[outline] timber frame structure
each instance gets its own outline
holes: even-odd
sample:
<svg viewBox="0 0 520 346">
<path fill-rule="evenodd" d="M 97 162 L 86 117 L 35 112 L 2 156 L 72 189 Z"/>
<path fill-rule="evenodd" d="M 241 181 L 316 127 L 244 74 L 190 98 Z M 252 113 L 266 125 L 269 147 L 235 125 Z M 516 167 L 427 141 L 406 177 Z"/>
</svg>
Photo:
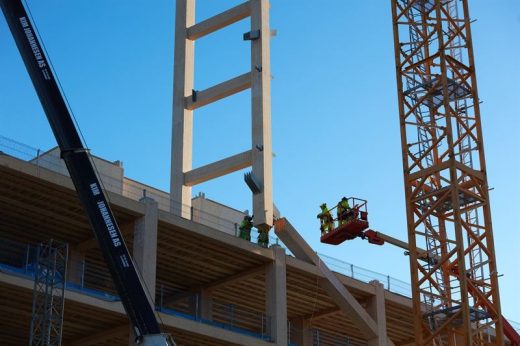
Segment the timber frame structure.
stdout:
<svg viewBox="0 0 520 346">
<path fill-rule="evenodd" d="M 424 316 L 414 321 L 418 345 L 503 345 L 501 312 L 486 171 L 478 94 L 467 0 L 391 0 L 392 8 L 399 107 L 410 257 L 412 289 L 415 316 Z M 428 252 L 440 259 L 436 263 L 423 263 L 417 255 L 416 247 L 425 247 Z M 497 339 L 492 341 L 485 336 L 492 327 Z M 426 306 L 427 312 L 421 311 Z"/>
<path fill-rule="evenodd" d="M 281 346 L 289 345 L 306 346 L 316 345 L 323 346 L 342 344 L 379 346 L 393 345 L 412 345 L 414 340 L 412 304 L 410 298 L 385 290 L 380 282 L 367 283 L 338 273 L 331 273 L 293 230 L 289 223 L 277 230 L 287 234 L 284 239 L 298 255 L 294 258 L 278 245 L 267 249 L 216 229 L 172 214 L 167 205 L 160 204 L 149 197 L 126 196 L 115 190 L 108 190 L 110 202 L 136 264 L 140 268 L 165 331 L 174 335 L 177 345 L 222 346 L 226 345 Z M 0 152 L 0 332 L 5 346 L 27 344 L 30 330 L 33 283 L 31 275 L 32 266 L 25 255 L 28 247 L 50 238 L 59 239 L 69 245 L 63 326 L 63 345 L 88 346 L 133 345 L 129 323 L 120 301 L 117 297 L 108 270 L 93 236 L 71 181 L 68 177 L 31 161 L 24 161 Z"/>
<path fill-rule="evenodd" d="M 270 87 L 271 74 L 270 69 L 269 0 L 250 0 L 205 20 L 195 24 L 195 0 L 176 0 L 174 71 L 173 121 L 171 184 L 172 213 L 189 219 L 191 211 L 191 186 L 252 166 L 252 172 L 245 175 L 245 179 L 253 193 L 253 210 L 255 226 L 267 231 L 273 224 L 271 120 Z M 252 149 L 204 166 L 192 169 L 193 120 L 193 111 L 206 105 L 242 91 L 251 88 L 252 102 Z M 251 22 L 251 31 L 244 34 L 244 40 L 251 40 L 251 70 L 239 76 L 199 92 L 194 89 L 194 41 L 248 17 Z"/>
</svg>

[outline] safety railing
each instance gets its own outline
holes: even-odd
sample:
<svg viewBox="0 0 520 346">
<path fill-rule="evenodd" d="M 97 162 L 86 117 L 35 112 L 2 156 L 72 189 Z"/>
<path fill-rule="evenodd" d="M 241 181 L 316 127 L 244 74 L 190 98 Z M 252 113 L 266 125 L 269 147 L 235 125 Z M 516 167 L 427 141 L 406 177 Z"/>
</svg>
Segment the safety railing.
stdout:
<svg viewBox="0 0 520 346">
<path fill-rule="evenodd" d="M 229 326 L 233 329 L 237 328 L 241 330 L 246 330 L 261 338 L 261 339 L 271 341 L 270 334 L 271 317 L 262 312 L 258 311 L 242 306 L 216 299 L 212 299 L 212 320 L 214 323 L 218 323 Z"/>
<path fill-rule="evenodd" d="M 37 254 L 36 247 L 31 245 L 5 239 L 0 239 L 0 268 L 15 274 L 27 275 L 32 277 L 34 274 L 36 258 Z"/>
<path fill-rule="evenodd" d="M 183 316 L 204 323 L 214 325 L 219 327 L 266 340 L 270 340 L 270 325 L 271 318 L 263 312 L 251 309 L 247 307 L 235 304 L 219 299 L 209 298 L 195 292 L 184 291 L 172 288 L 165 284 L 159 283 L 156 290 L 156 304 L 159 311 Z"/>
<path fill-rule="evenodd" d="M 354 265 L 354 264 L 344 261 L 319 253 L 320 258 L 324 261 L 331 270 L 352 278 L 365 282 L 369 282 L 373 280 L 376 280 L 383 284 L 386 290 L 405 296 L 411 297 L 411 288 L 410 284 L 387 275 Z"/>
<path fill-rule="evenodd" d="M 262 312 L 222 300 L 214 299 L 203 301 L 203 297 L 197 293 L 182 291 L 168 287 L 160 283 L 156 286 L 156 309 L 164 313 L 190 319 L 264 340 L 270 341 L 270 317 Z M 120 300 L 116 293 L 107 268 L 102 264 L 86 260 L 79 260 L 69 259 L 68 263 L 66 289 L 78 292 L 108 301 L 116 301 Z M 36 245 L 0 238 L 0 271 L 14 275 L 28 278 L 32 280 L 34 277 L 36 257 Z M 209 314 L 203 315 L 201 307 L 205 304 L 209 304 L 210 308 Z"/>
</svg>

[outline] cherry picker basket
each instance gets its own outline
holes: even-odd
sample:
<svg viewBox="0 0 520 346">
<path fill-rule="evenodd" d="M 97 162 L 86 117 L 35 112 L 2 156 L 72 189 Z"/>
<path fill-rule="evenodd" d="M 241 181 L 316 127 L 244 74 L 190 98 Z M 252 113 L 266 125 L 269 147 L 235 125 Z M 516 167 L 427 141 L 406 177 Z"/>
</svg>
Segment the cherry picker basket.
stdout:
<svg viewBox="0 0 520 346">
<path fill-rule="evenodd" d="M 333 221 L 334 228 L 331 230 L 322 234 L 320 240 L 323 243 L 334 245 L 337 245 L 347 240 L 353 239 L 361 235 L 363 231 L 369 227 L 367 207 L 367 201 L 359 198 L 351 197 L 347 199 L 351 207 L 346 214 L 346 220 L 344 219 L 341 223 L 338 216 Z M 335 212 L 337 213 L 337 205 L 330 209 L 331 216 Z"/>
</svg>

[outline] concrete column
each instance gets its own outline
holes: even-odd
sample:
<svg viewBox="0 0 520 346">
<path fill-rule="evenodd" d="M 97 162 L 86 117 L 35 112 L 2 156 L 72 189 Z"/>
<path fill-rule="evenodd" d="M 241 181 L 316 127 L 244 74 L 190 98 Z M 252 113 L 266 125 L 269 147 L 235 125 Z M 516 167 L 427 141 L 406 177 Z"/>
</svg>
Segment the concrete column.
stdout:
<svg viewBox="0 0 520 346">
<path fill-rule="evenodd" d="M 287 345 L 287 303 L 286 280 L 286 259 L 285 250 L 278 246 L 273 246 L 272 250 L 274 254 L 274 262 L 266 267 L 266 309 L 267 315 L 271 317 L 269 332 L 276 345 Z"/>
<path fill-rule="evenodd" d="M 71 247 L 69 247 L 68 261 L 67 266 L 67 281 L 71 282 L 82 287 L 83 286 L 85 259 L 85 253 L 78 251 Z"/>
<path fill-rule="evenodd" d="M 141 274 L 149 294 L 148 299 L 153 307 L 155 299 L 156 275 L 156 263 L 157 241 L 158 215 L 158 203 L 152 199 L 145 197 L 139 201 L 145 205 L 145 215 L 136 221 L 134 225 L 133 257 L 137 268 Z"/>
<path fill-rule="evenodd" d="M 291 336 L 290 341 L 294 344 L 298 346 L 313 346 L 313 341 L 312 337 L 311 324 L 309 319 L 299 318 L 291 320 L 291 324 L 292 328 L 290 335 Z"/>
<path fill-rule="evenodd" d="M 139 201 L 145 205 L 145 214 L 139 219 L 135 221 L 134 226 L 133 258 L 135 265 L 143 280 L 146 286 L 145 290 L 150 304 L 154 306 L 155 299 L 156 277 L 156 264 L 157 242 L 158 214 L 158 203 L 150 197 L 144 197 Z M 132 326 L 130 326 L 129 339 L 129 346 L 136 346 Z"/>
<path fill-rule="evenodd" d="M 368 299 L 367 306 L 366 310 L 376 323 L 379 337 L 368 341 L 368 346 L 386 346 L 391 345 L 387 336 L 386 315 L 385 308 L 384 285 L 376 280 L 374 280 L 369 283 L 375 287 L 375 295 Z"/>
</svg>

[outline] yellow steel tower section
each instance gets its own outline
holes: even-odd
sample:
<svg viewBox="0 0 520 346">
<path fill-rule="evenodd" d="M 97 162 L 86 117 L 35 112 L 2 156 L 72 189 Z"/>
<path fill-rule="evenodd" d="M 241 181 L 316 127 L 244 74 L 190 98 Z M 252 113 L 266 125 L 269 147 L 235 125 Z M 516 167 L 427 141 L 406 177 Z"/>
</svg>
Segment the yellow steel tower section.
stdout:
<svg viewBox="0 0 520 346">
<path fill-rule="evenodd" d="M 392 8 L 405 189 L 413 298 L 417 339 L 418 345 L 503 345 L 502 324 L 486 170 L 477 87 L 467 0 L 391 0 Z M 418 258 L 416 247 L 425 248 L 437 260 L 426 263 Z"/>
</svg>

